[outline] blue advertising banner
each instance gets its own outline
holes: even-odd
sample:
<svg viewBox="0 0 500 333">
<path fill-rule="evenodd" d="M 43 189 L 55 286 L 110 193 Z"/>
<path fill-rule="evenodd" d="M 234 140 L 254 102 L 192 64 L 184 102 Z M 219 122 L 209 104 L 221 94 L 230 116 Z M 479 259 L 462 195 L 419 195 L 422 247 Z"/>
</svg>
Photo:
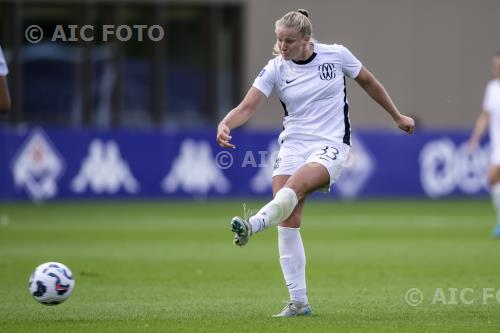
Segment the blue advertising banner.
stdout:
<svg viewBox="0 0 500 333">
<path fill-rule="evenodd" d="M 277 140 L 278 132 L 238 130 L 233 132 L 233 142 L 238 148 L 227 150 L 221 149 L 215 142 L 215 129 L 177 132 L 155 131 L 93 130 L 27 128 L 23 129 L 4 129 L 0 131 L 0 200 L 31 200 L 38 201 L 64 199 L 134 198 L 141 199 L 153 198 L 218 199 L 244 197 L 269 197 L 271 193 L 271 176 L 279 146 Z M 441 197 L 475 195 L 484 197 L 487 193 L 486 171 L 489 161 L 489 145 L 483 145 L 471 156 L 467 150 L 466 141 L 469 133 L 458 131 L 425 131 L 409 135 L 392 131 L 356 130 L 353 134 L 351 152 L 343 173 L 329 195 L 346 199 L 361 198 Z"/>
</svg>

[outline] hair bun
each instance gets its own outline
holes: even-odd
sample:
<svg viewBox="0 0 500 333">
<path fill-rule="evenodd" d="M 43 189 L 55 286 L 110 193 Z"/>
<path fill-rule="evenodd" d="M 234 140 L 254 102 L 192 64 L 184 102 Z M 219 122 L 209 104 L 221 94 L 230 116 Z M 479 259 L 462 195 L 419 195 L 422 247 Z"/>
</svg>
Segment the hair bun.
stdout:
<svg viewBox="0 0 500 333">
<path fill-rule="evenodd" d="M 298 9 L 297 12 L 298 12 L 309 18 L 309 14 L 307 10 L 305 9 Z"/>
</svg>

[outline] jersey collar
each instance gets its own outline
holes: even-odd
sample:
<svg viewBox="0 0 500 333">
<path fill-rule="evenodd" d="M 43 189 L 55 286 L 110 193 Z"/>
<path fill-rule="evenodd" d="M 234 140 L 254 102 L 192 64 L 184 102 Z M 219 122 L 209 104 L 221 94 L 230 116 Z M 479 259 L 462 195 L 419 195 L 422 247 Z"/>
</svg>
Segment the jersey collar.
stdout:
<svg viewBox="0 0 500 333">
<path fill-rule="evenodd" d="M 292 60 L 295 64 L 302 65 L 308 64 L 309 63 L 313 61 L 317 54 L 316 52 L 313 52 L 311 56 L 308 59 L 304 60 L 297 60 L 299 61 Z"/>
</svg>

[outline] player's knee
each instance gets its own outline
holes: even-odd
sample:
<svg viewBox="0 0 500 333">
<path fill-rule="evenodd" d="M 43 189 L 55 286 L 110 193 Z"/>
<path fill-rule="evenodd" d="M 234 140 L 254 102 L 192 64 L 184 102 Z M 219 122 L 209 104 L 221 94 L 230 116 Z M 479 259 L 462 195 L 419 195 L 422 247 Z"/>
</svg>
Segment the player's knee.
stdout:
<svg viewBox="0 0 500 333">
<path fill-rule="evenodd" d="M 492 186 L 500 182 L 500 168 L 492 167 L 494 168 L 491 168 L 489 173 L 488 176 L 488 180 L 490 185 Z"/>
<path fill-rule="evenodd" d="M 280 224 L 280 226 L 290 228 L 299 228 L 301 224 L 301 218 L 300 214 L 294 212 L 285 220 Z"/>
<path fill-rule="evenodd" d="M 290 180 L 284 185 L 287 187 L 291 188 L 296 194 L 299 201 L 304 198 L 307 193 L 306 194 L 307 184 L 303 181 L 301 181 L 299 182 L 295 180 Z"/>
<path fill-rule="evenodd" d="M 11 108 L 11 104 L 10 99 L 5 99 L 7 100 L 0 100 L 0 112 L 8 112 Z"/>
<path fill-rule="evenodd" d="M 493 186 L 499 183 L 500 183 L 500 175 L 497 175 L 493 174 L 488 177 L 490 179 L 488 179 L 490 186 Z"/>
</svg>

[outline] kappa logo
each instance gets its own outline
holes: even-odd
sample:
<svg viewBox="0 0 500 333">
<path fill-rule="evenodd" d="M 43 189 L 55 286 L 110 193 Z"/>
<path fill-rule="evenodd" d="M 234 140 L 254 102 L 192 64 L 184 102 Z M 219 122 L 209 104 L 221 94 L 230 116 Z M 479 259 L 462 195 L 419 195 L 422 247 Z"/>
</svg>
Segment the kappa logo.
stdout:
<svg viewBox="0 0 500 333">
<path fill-rule="evenodd" d="M 36 201 L 41 201 L 55 197 L 58 191 L 58 181 L 64 170 L 64 161 L 55 147 L 41 128 L 35 128 L 30 134 L 14 158 L 11 165 L 15 185 L 22 189 L 24 188 L 29 196 Z"/>
<path fill-rule="evenodd" d="M 71 189 L 76 193 L 83 193 L 88 187 L 92 192 L 99 193 L 105 193 L 116 194 L 122 187 L 129 193 L 137 193 L 139 189 L 139 184 L 132 174 L 127 163 L 121 156 L 119 147 L 116 142 L 112 141 L 104 142 L 98 139 L 94 139 L 90 144 L 88 154 L 83 161 L 78 174 L 71 182 Z"/>
<path fill-rule="evenodd" d="M 335 66 L 333 63 L 324 63 L 320 65 L 319 64 L 318 69 L 319 75 L 321 80 L 331 80 L 335 78 L 336 77 Z"/>
<path fill-rule="evenodd" d="M 179 154 L 174 160 L 170 170 L 162 182 L 162 188 L 164 192 L 173 193 L 180 189 L 184 192 L 192 194 L 206 194 L 212 189 L 219 193 L 227 193 L 230 189 L 230 183 L 223 173 L 221 169 L 217 167 L 211 147 L 209 143 L 205 141 L 201 141 L 197 142 L 191 139 L 186 139 L 181 143 Z"/>
</svg>

